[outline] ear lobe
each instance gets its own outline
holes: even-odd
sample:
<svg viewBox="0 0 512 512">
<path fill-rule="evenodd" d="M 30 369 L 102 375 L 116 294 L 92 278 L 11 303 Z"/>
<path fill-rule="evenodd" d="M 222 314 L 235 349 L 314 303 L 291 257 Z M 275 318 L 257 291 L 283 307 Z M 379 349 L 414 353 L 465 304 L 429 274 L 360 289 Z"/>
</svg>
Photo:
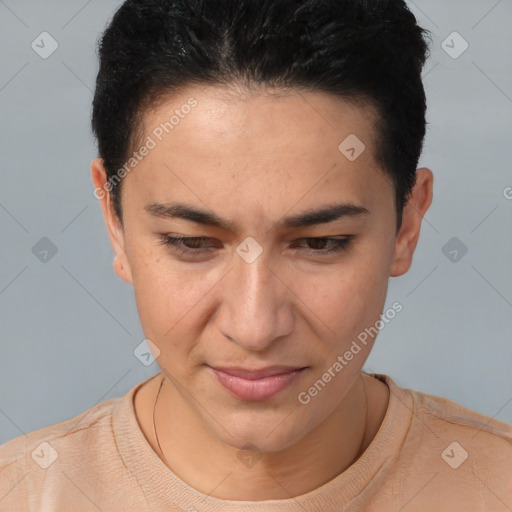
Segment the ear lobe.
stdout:
<svg viewBox="0 0 512 512">
<path fill-rule="evenodd" d="M 396 277 L 405 274 L 409 269 L 412 263 L 414 252 L 419 239 L 421 224 L 422 220 L 432 201 L 433 193 L 433 174 L 429 169 L 423 168 L 416 171 L 416 183 L 404 208 L 403 215 L 402 225 L 397 238 L 394 257 L 391 268 L 390 277 Z"/>
<path fill-rule="evenodd" d="M 125 253 L 122 255 L 118 255 L 116 254 L 113 261 L 113 265 L 114 271 L 118 277 L 124 281 L 129 284 L 133 284 L 132 276 L 130 267 Z"/>
<path fill-rule="evenodd" d="M 95 158 L 91 163 L 91 175 L 95 188 L 95 197 L 99 199 L 106 226 L 110 242 L 114 252 L 114 256 L 113 267 L 116 275 L 126 282 L 132 285 L 132 278 L 130 266 L 125 247 L 125 237 L 122 224 L 115 212 L 110 192 L 109 184 L 107 180 L 107 175 L 102 158 Z"/>
</svg>

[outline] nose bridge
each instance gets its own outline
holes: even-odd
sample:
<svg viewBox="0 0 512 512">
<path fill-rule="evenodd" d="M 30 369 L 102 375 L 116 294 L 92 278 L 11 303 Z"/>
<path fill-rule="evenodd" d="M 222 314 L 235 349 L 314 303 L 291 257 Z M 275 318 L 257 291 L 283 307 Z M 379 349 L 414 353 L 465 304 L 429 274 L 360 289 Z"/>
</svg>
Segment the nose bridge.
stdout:
<svg viewBox="0 0 512 512">
<path fill-rule="evenodd" d="M 250 300 L 256 305 L 259 303 L 264 303 L 266 298 L 265 294 L 271 295 L 273 285 L 274 277 L 273 273 L 269 265 L 269 259 L 266 254 L 262 254 L 253 261 L 246 260 L 242 257 L 239 257 L 234 269 L 235 289 L 240 293 L 240 297 L 245 301 Z M 242 247 L 238 250 L 243 250 Z"/>
<path fill-rule="evenodd" d="M 256 259 L 244 258 L 244 252 L 241 252 L 242 256 L 236 253 L 233 267 L 229 277 L 229 284 L 223 296 L 224 322 L 221 327 L 225 335 L 229 336 L 232 340 L 250 350 L 263 350 L 277 337 L 285 335 L 291 327 L 290 322 L 290 315 L 286 313 L 284 301 L 286 292 L 286 288 L 276 276 L 270 265 L 270 258 L 263 251 Z M 243 243 L 237 252 L 244 250 Z"/>
</svg>

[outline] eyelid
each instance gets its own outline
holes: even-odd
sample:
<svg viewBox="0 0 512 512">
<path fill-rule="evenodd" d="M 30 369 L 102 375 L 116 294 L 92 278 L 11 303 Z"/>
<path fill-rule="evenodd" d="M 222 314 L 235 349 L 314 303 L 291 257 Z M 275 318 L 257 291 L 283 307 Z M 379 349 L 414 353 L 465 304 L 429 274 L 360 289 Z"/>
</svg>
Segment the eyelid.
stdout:
<svg viewBox="0 0 512 512">
<path fill-rule="evenodd" d="M 335 246 L 329 250 L 321 249 L 306 249 L 306 252 L 311 255 L 327 256 L 336 254 L 348 250 L 355 235 L 336 235 L 333 236 L 302 237 L 293 241 L 292 245 L 302 242 L 314 241 L 322 241 L 327 244 L 331 243 Z M 168 246 L 173 252 L 177 252 L 186 255 L 193 256 L 210 253 L 216 247 L 201 247 L 197 248 L 183 247 L 179 247 L 181 243 L 191 240 L 202 242 L 216 239 L 204 236 L 188 236 L 169 234 L 161 235 L 159 243 Z"/>
</svg>

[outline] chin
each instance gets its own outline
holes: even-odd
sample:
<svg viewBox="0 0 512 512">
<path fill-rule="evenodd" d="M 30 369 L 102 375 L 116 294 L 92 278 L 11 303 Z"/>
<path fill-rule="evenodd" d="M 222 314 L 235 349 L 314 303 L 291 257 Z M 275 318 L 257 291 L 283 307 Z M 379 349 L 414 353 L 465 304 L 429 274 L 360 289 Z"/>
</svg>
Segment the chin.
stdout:
<svg viewBox="0 0 512 512">
<path fill-rule="evenodd" d="M 232 419 L 217 417 L 217 421 L 212 424 L 209 418 L 211 431 L 220 442 L 237 450 L 246 450 L 250 449 L 264 453 L 272 453 L 281 451 L 291 446 L 300 440 L 308 432 L 300 432 L 296 419 L 290 423 L 283 422 L 283 418 L 293 419 L 294 415 L 284 411 L 280 413 L 273 412 L 267 419 L 260 416 L 257 420 L 254 414 L 248 413 L 245 419 L 243 413 L 238 412 Z"/>
</svg>

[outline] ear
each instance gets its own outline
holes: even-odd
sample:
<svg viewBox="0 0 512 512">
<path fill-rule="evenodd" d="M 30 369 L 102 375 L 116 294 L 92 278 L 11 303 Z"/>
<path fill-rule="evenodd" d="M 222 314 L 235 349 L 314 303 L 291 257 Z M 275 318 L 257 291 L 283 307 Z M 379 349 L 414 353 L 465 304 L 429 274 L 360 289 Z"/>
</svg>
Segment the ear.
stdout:
<svg viewBox="0 0 512 512">
<path fill-rule="evenodd" d="M 110 192 L 109 184 L 107 181 L 107 174 L 105 169 L 103 160 L 100 158 L 95 158 L 91 163 L 91 175 L 95 188 L 94 195 L 100 202 L 108 233 L 109 238 L 114 252 L 114 259 L 113 264 L 114 270 L 119 278 L 132 285 L 132 276 L 130 267 L 125 248 L 125 238 L 122 224 L 115 212 Z"/>
<path fill-rule="evenodd" d="M 402 225 L 397 237 L 394 257 L 391 268 L 390 277 L 396 277 L 405 274 L 409 269 L 412 263 L 414 253 L 419 237 L 421 224 L 422 220 L 432 201 L 433 189 L 433 174 L 428 168 L 421 168 L 416 171 L 416 182 L 414 187 L 404 208 L 403 215 Z"/>
</svg>

